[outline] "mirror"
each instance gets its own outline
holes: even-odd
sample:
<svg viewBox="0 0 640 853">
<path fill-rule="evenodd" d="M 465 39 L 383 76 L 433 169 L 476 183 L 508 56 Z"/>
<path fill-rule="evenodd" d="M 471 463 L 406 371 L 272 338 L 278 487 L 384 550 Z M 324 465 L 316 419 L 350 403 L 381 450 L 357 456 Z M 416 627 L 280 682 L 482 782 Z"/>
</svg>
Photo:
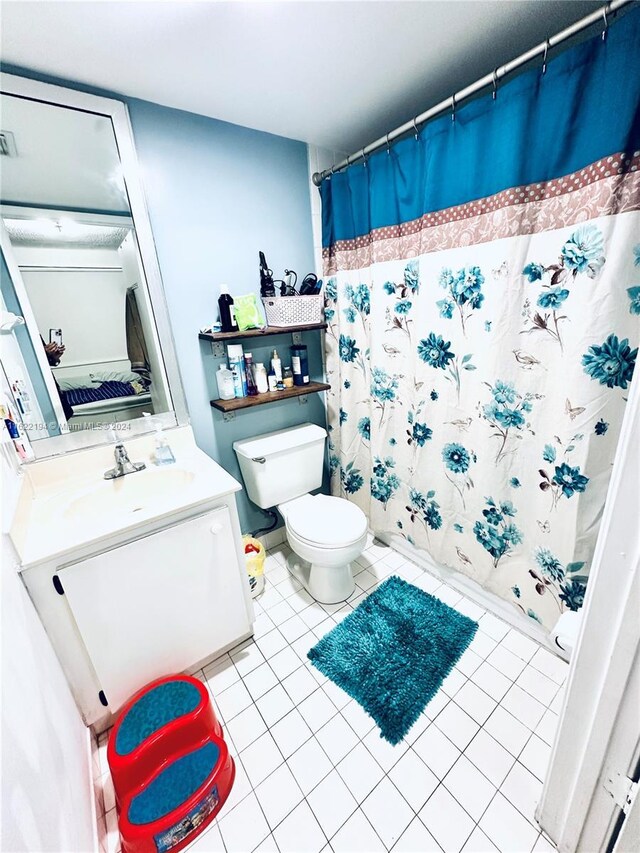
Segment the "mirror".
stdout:
<svg viewBox="0 0 640 853">
<path fill-rule="evenodd" d="M 3 369 L 30 442 L 65 438 L 65 449 L 113 440 L 113 427 L 121 433 L 145 431 L 144 412 L 160 416 L 165 426 L 187 421 L 182 394 L 147 217 L 135 168 L 135 155 L 125 106 L 117 102 L 2 74 L 0 101 L 0 230 L 2 239 L 1 290 Z M 143 236 L 148 241 L 143 261 Z"/>
</svg>

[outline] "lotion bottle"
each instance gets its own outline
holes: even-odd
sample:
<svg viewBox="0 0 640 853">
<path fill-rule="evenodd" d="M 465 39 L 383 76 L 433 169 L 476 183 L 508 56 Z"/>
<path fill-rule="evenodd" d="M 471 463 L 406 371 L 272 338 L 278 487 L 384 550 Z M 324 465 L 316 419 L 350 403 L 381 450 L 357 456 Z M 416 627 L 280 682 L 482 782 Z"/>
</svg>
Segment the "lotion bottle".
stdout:
<svg viewBox="0 0 640 853">
<path fill-rule="evenodd" d="M 258 393 L 266 393 L 269 389 L 267 374 L 265 367 L 263 363 L 256 363 L 254 371 L 257 389 Z"/>
<path fill-rule="evenodd" d="M 271 361 L 271 365 L 276 377 L 276 382 L 282 382 L 282 365 L 276 349 L 273 349 L 273 355 Z"/>
</svg>

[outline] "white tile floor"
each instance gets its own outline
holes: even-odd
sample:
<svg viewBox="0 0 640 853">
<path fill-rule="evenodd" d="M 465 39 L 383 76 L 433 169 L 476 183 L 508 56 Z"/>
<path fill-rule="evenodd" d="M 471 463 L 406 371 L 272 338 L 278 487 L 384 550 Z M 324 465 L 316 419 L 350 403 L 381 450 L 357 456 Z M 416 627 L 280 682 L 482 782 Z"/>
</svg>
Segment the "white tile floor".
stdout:
<svg viewBox="0 0 640 853">
<path fill-rule="evenodd" d="M 270 552 L 266 563 L 266 590 L 256 603 L 255 636 L 199 673 L 210 689 L 238 770 L 234 787 L 218 818 L 188 849 L 194 853 L 272 851 L 283 853 L 351 853 L 357 851 L 420 851 L 521 853 L 554 850 L 533 819 L 558 719 L 567 665 L 537 644 L 388 548 L 373 544 L 356 564 L 356 590 L 346 605 L 317 605 L 288 573 L 284 563 L 289 549 L 281 544 Z M 394 572 L 479 621 L 479 632 L 403 742 L 393 747 L 381 739 L 376 726 L 357 703 L 315 669 L 306 658 L 306 652 L 384 579 Z M 100 738 L 101 785 L 106 827 L 105 852 L 114 853 L 120 849 L 113 793 L 106 765 L 106 737 Z"/>
</svg>

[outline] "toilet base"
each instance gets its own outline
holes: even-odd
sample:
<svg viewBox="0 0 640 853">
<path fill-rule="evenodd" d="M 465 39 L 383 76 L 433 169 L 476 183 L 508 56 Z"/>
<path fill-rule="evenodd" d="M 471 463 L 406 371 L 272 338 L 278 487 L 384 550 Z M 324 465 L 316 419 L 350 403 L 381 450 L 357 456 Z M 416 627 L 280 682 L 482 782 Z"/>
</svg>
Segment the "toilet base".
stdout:
<svg viewBox="0 0 640 853">
<path fill-rule="evenodd" d="M 350 563 L 337 567 L 328 567 L 310 563 L 293 552 L 287 558 L 287 567 L 292 576 L 298 580 L 315 600 L 324 604 L 336 604 L 347 600 L 354 591 L 355 586 Z"/>
</svg>

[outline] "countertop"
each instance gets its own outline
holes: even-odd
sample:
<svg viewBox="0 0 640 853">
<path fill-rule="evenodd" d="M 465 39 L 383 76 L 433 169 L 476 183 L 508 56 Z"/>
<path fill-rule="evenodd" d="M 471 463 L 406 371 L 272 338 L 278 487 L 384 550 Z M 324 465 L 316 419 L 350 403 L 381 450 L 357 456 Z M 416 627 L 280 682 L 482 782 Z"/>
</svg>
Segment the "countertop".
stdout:
<svg viewBox="0 0 640 853">
<path fill-rule="evenodd" d="M 131 462 L 146 462 L 145 470 L 113 480 L 104 480 L 104 471 L 114 466 L 112 444 L 25 466 L 22 488 L 10 534 L 21 562 L 20 571 L 46 561 L 67 561 L 74 553 L 95 545 L 98 551 L 101 542 L 113 547 L 114 537 L 127 541 L 135 537 L 135 531 L 241 490 L 240 483 L 196 446 L 191 429 L 183 427 L 165 433 L 176 458 L 174 465 L 156 466 L 151 460 L 154 443 L 153 436 L 141 436 L 124 442 Z"/>
</svg>

